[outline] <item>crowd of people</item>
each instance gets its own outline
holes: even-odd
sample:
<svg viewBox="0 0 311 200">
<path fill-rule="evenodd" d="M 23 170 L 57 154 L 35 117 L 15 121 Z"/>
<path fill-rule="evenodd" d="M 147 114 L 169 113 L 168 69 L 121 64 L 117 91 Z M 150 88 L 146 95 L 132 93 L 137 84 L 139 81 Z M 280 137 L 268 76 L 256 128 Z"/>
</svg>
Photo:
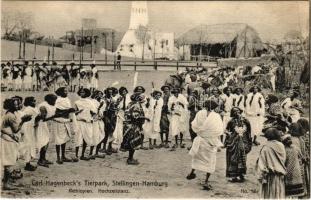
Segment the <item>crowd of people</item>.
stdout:
<svg viewBox="0 0 311 200">
<path fill-rule="evenodd" d="M 4 168 L 3 189 L 12 189 L 10 183 L 14 180 L 22 177 L 20 170 L 14 168 L 18 159 L 22 156 L 25 162 L 25 170 L 35 171 L 38 166 L 47 167 L 54 163 L 47 158 L 47 147 L 53 143 L 56 147 L 56 163 L 87 161 L 106 158 L 104 156 L 124 151 L 128 152 L 127 165 L 138 165 L 139 161 L 134 158 L 135 150 L 142 149 L 167 148 L 171 151 L 175 151 L 179 148 L 186 148 L 185 139 L 189 132 L 192 144 L 188 148 L 192 158 L 191 165 L 192 169 L 186 178 L 190 180 L 196 178 L 196 170 L 206 172 L 206 179 L 202 189 L 210 190 L 209 177 L 215 172 L 217 152 L 226 149 L 226 177 L 232 182 L 244 182 L 247 171 L 247 156 L 254 146 L 259 146 L 258 136 L 262 135 L 267 138 L 267 142 L 262 145 L 256 164 L 256 169 L 261 187 L 260 194 L 262 198 L 285 198 L 285 196 L 298 197 L 309 195 L 309 121 L 301 117 L 302 109 L 299 91 L 293 90 L 288 94 L 288 98 L 281 100 L 274 94 L 267 95 L 262 93 L 259 85 L 254 85 L 246 92 L 244 88 L 228 84 L 220 89 L 209 82 L 198 82 L 196 71 L 189 71 L 186 75 L 186 93 L 179 87 L 175 87 L 165 84 L 159 90 L 153 89 L 152 93 L 148 94 L 143 86 L 136 86 L 131 94 L 126 87 L 109 87 L 104 90 L 99 90 L 97 83 L 93 85 L 81 84 L 76 88 L 69 84 L 73 80 L 64 78 L 65 84 L 57 81 L 53 84 L 47 84 L 47 88 L 56 84 L 55 92 L 45 95 L 43 102 L 37 103 L 33 96 L 29 96 L 24 99 L 19 96 L 5 99 L 2 106 L 5 111 L 2 117 L 1 136 L 1 144 L 2 164 Z M 75 146 L 75 156 L 69 157 L 66 153 L 66 146 L 69 142 Z M 68 96 L 68 90 L 77 92 L 79 99 L 73 102 Z M 48 73 L 56 73 L 66 74 L 68 70 L 52 67 Z M 97 78 L 96 66 L 92 64 L 91 77 Z M 24 82 L 30 71 L 27 66 L 23 70 L 19 70 L 19 74 L 25 71 Z M 54 80 L 40 75 L 42 68 L 38 67 L 40 80 Z M 31 165 L 32 158 L 38 158 L 37 166 Z M 80 83 L 82 76 L 84 69 L 80 69 Z M 174 143 L 170 145 L 169 137 Z M 88 156 L 85 152 L 89 146 Z M 144 141 L 149 142 L 147 147 Z"/>
<path fill-rule="evenodd" d="M 53 61 L 51 65 L 45 62 L 41 64 L 37 63 L 30 65 L 28 61 L 24 61 L 24 63 L 13 64 L 9 62 L 1 64 L 1 91 L 56 91 L 59 87 L 68 86 L 71 92 L 75 92 L 79 90 L 80 86 L 86 87 L 92 89 L 98 88 L 98 75 L 97 68 L 95 64 L 91 64 L 90 66 L 80 66 L 72 61 L 69 65 L 65 64 L 61 66 L 54 62 Z"/>
</svg>

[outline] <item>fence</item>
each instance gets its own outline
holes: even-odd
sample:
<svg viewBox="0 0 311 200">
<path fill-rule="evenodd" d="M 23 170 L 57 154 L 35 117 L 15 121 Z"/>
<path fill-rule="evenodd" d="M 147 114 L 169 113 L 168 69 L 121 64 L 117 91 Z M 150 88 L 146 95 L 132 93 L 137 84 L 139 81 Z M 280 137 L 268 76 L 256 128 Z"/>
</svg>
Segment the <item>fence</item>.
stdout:
<svg viewBox="0 0 311 200">
<path fill-rule="evenodd" d="M 165 70 L 177 70 L 188 67 L 189 68 L 204 67 L 209 71 L 218 68 L 217 63 L 215 62 L 206 62 L 186 61 L 182 61 L 160 60 L 149 60 L 143 61 L 139 60 L 132 60 L 128 61 L 124 60 L 126 61 L 121 61 L 120 66 L 121 64 L 121 70 Z M 110 70 L 116 70 L 118 64 L 116 60 L 96 60 L 96 64 L 97 68 L 101 71 Z M 59 65 L 68 65 L 73 62 L 77 65 L 84 66 L 88 66 L 90 65 L 95 61 L 91 60 L 82 60 L 84 61 L 76 60 L 53 60 Z M 28 60 L 29 64 L 33 66 L 36 63 L 42 64 L 44 62 L 50 64 L 52 63 L 45 60 Z M 17 63 L 20 64 L 24 63 L 24 60 L 1 60 L 2 63 L 12 62 L 10 63 L 15 64 Z"/>
</svg>

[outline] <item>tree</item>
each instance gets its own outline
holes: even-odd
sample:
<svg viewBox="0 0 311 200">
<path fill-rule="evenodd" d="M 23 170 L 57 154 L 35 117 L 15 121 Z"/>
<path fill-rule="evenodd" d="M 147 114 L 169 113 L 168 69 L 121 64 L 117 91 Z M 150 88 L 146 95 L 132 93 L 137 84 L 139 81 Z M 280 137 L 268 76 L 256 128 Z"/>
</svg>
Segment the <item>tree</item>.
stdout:
<svg viewBox="0 0 311 200">
<path fill-rule="evenodd" d="M 14 32 L 14 31 L 17 27 L 16 19 L 14 13 L 8 12 L 9 11 L 4 11 L 2 12 L 1 23 L 1 28 L 3 32 L 3 38 L 5 39 L 9 39 L 10 37 Z"/>
<path fill-rule="evenodd" d="M 17 33 L 21 34 L 27 30 L 30 30 L 30 33 L 33 27 L 33 23 L 34 19 L 32 13 L 16 11 L 14 12 L 4 11 L 2 12 L 1 23 L 1 27 L 3 31 L 3 38 L 5 39 L 9 39 L 14 35 L 12 34 Z"/>
<path fill-rule="evenodd" d="M 140 25 L 138 28 L 138 29 L 135 30 L 135 34 L 138 39 L 142 44 L 143 47 L 142 52 L 142 62 L 144 59 L 144 54 L 145 44 L 148 43 L 151 38 L 151 37 L 148 31 L 148 27 Z"/>
</svg>

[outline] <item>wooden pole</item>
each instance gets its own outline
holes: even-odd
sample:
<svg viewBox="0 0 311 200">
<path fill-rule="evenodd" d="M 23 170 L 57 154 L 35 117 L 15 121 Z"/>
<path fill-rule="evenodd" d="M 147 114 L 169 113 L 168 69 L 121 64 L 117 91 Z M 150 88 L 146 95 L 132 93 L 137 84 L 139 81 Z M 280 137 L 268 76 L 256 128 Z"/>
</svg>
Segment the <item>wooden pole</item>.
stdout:
<svg viewBox="0 0 311 200">
<path fill-rule="evenodd" d="M 54 52 L 55 54 L 54 49 L 54 37 L 52 37 L 52 61 L 54 61 Z"/>
<path fill-rule="evenodd" d="M 91 49 L 90 58 L 94 57 L 93 56 L 93 28 L 91 31 Z"/>
<path fill-rule="evenodd" d="M 21 55 L 22 41 L 22 35 L 20 31 L 20 35 L 19 46 L 19 55 L 18 59 L 21 59 Z"/>
<path fill-rule="evenodd" d="M 83 61 L 83 57 L 84 47 L 84 36 L 83 31 L 83 27 L 82 25 L 81 34 L 81 52 L 82 52 L 81 56 L 81 60 Z"/>
<path fill-rule="evenodd" d="M 50 37 L 49 35 L 48 42 L 48 64 L 50 61 Z"/>
<path fill-rule="evenodd" d="M 36 59 L 36 39 L 34 39 L 34 54 L 33 59 Z"/>
<path fill-rule="evenodd" d="M 106 33 L 102 34 L 104 35 L 105 41 L 105 63 L 107 66 L 107 34 Z"/>
<path fill-rule="evenodd" d="M 26 43 L 26 33 L 23 29 L 23 58 L 25 61 L 25 55 L 26 51 L 25 53 Z"/>
</svg>

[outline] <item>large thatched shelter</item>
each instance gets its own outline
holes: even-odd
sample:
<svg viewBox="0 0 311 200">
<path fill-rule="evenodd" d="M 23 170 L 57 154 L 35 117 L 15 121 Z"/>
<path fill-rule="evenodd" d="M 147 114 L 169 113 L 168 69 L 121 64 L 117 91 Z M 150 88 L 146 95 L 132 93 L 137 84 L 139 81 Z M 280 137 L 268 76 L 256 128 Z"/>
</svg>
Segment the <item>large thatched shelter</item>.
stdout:
<svg viewBox="0 0 311 200">
<path fill-rule="evenodd" d="M 180 48 L 184 45 L 190 47 L 190 52 L 193 57 L 197 56 L 204 57 L 204 56 L 225 58 L 234 57 L 238 58 L 241 57 L 252 57 L 259 56 L 259 52 L 263 47 L 262 42 L 255 29 L 246 24 L 238 23 L 232 23 L 230 24 L 204 25 L 198 26 L 190 30 L 183 34 L 177 39 L 176 43 Z"/>
</svg>

